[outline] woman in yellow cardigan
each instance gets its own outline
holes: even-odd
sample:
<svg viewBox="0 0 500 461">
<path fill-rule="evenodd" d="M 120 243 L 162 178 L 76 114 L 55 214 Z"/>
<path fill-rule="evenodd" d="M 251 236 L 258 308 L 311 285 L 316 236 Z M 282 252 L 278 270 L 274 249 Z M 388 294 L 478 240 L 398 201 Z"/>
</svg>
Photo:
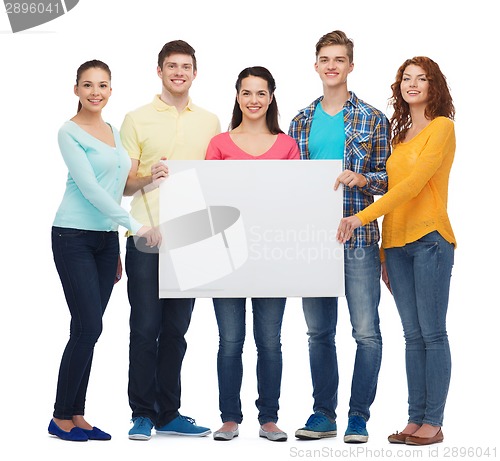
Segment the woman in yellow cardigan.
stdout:
<svg viewBox="0 0 500 461">
<path fill-rule="evenodd" d="M 373 204 L 354 216 L 342 219 L 338 229 L 337 238 L 344 243 L 351 238 L 354 229 L 383 216 L 382 240 L 383 256 L 382 278 L 393 294 L 403 326 L 406 346 L 406 367 L 408 387 L 409 419 L 405 429 L 389 436 L 390 443 L 404 443 L 414 445 L 427 445 L 443 441 L 443 434 L 441 428 L 451 372 L 451 359 L 446 327 L 446 315 L 448 304 L 450 282 L 456 242 L 447 212 L 448 186 L 450 171 L 455 153 L 454 106 L 445 77 L 436 63 L 427 57 L 415 57 L 405 61 L 398 70 L 395 83 L 391 86 L 394 111 L 391 121 L 393 152 L 386 164 L 389 181 L 388 192 Z"/>
</svg>

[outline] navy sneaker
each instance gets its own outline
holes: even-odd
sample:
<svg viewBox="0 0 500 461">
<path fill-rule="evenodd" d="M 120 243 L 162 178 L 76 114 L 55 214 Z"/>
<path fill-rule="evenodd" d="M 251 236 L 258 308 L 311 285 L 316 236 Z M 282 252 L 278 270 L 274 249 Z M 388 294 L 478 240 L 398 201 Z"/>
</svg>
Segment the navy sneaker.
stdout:
<svg viewBox="0 0 500 461">
<path fill-rule="evenodd" d="M 335 421 L 331 421 L 327 416 L 318 412 L 316 412 L 310 416 L 303 428 L 298 429 L 295 433 L 295 437 L 302 439 L 317 439 L 331 437 L 335 437 L 337 434 L 337 426 Z"/>
<path fill-rule="evenodd" d="M 133 419 L 133 426 L 130 430 L 128 434 L 129 439 L 134 440 L 149 440 L 151 437 L 151 431 L 153 427 L 152 421 L 147 417 L 137 417 Z"/>
<path fill-rule="evenodd" d="M 368 433 L 366 429 L 366 424 L 365 420 L 361 417 L 357 415 L 352 415 L 354 416 L 349 416 L 348 422 L 348 426 L 345 433 L 344 438 L 344 442 L 349 443 L 366 443 L 368 440 Z"/>
<path fill-rule="evenodd" d="M 179 415 L 173 420 L 167 424 L 161 427 L 156 427 L 156 432 L 162 434 L 174 435 L 193 436 L 205 436 L 211 433 L 210 429 L 206 427 L 196 425 L 195 420 L 191 418 L 185 416 Z"/>
</svg>

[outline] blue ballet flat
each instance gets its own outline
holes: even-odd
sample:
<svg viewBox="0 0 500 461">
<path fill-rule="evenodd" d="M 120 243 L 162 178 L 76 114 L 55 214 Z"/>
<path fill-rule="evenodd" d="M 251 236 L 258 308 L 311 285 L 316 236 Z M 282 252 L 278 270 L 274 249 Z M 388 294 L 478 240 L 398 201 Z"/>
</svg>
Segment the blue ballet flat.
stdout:
<svg viewBox="0 0 500 461">
<path fill-rule="evenodd" d="M 62 430 L 52 419 L 49 424 L 48 429 L 48 433 L 59 438 L 66 441 L 75 441 L 84 442 L 89 440 L 88 435 L 82 429 L 77 427 L 73 427 L 69 432 Z"/>
<path fill-rule="evenodd" d="M 82 429 L 82 430 L 87 436 L 89 440 L 100 440 L 104 441 L 109 440 L 111 439 L 111 435 L 105 432 L 94 426 L 92 430 L 90 430 Z"/>
</svg>

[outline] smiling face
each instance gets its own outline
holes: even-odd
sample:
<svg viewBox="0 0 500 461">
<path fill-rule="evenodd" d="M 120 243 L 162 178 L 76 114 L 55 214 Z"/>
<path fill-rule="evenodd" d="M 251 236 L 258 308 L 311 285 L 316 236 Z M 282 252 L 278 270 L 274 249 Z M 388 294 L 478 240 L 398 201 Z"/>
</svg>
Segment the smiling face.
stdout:
<svg viewBox="0 0 500 461">
<path fill-rule="evenodd" d="M 429 81 L 425 72 L 420 66 L 413 64 L 409 64 L 404 71 L 400 86 L 402 97 L 409 105 L 423 104 L 427 104 L 429 97 Z"/>
<path fill-rule="evenodd" d="M 112 91 L 110 77 L 109 73 L 100 68 L 91 68 L 86 70 L 82 73 L 78 82 L 74 89 L 75 94 L 79 97 L 83 110 L 87 110 L 93 112 L 99 111 L 104 108 L 108 101 Z"/>
<path fill-rule="evenodd" d="M 319 50 L 315 64 L 315 70 L 319 75 L 325 87 L 331 88 L 346 84 L 348 75 L 353 70 L 354 64 L 349 61 L 346 48 L 344 45 L 330 45 L 323 47 Z"/>
<path fill-rule="evenodd" d="M 257 118 L 265 117 L 268 109 L 273 97 L 269 90 L 267 81 L 261 77 L 249 76 L 241 80 L 241 84 L 240 89 L 237 95 L 237 99 L 244 118 L 259 119 Z"/>
<path fill-rule="evenodd" d="M 187 94 L 196 76 L 196 72 L 194 69 L 193 60 L 191 56 L 186 54 L 171 54 L 165 58 L 162 68 L 158 67 L 157 72 L 162 81 L 163 89 L 173 95 L 178 96 Z"/>
</svg>

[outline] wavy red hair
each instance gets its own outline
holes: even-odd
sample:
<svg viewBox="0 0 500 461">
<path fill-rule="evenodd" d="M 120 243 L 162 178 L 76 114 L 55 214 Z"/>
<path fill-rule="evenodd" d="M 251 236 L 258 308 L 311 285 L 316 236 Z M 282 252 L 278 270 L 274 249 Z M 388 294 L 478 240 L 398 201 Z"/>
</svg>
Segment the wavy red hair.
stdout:
<svg viewBox="0 0 500 461">
<path fill-rule="evenodd" d="M 409 107 L 408 103 L 404 100 L 401 91 L 401 84 L 404 72 L 409 65 L 417 65 L 423 69 L 429 84 L 429 99 L 425 111 L 425 116 L 431 120 L 439 116 L 447 117 L 453 120 L 455 115 L 455 109 L 446 78 L 437 63 L 425 56 L 418 56 L 406 60 L 399 68 L 397 72 L 395 82 L 391 85 L 392 95 L 390 102 L 394 109 L 394 112 L 390 120 L 392 133 L 392 144 L 396 144 L 404 140 L 407 131 L 411 125 L 411 120 Z"/>
</svg>

